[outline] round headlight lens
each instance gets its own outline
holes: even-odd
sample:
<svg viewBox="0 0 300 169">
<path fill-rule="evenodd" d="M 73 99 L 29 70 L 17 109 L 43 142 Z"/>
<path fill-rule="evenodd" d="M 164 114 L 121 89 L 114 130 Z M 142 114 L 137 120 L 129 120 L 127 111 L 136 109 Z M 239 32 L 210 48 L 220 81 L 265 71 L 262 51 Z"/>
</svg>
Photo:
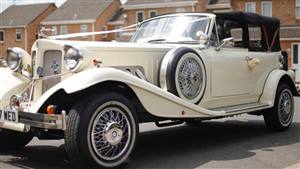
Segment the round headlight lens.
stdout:
<svg viewBox="0 0 300 169">
<path fill-rule="evenodd" d="M 22 60 L 21 57 L 21 53 L 19 51 L 15 50 L 12 48 L 13 49 L 8 49 L 7 52 L 7 57 L 6 61 L 9 68 L 10 67 L 11 70 L 15 71 L 19 70 L 19 69 L 21 65 Z"/>
<path fill-rule="evenodd" d="M 65 49 L 64 61 L 65 65 L 68 70 L 74 71 L 78 69 L 83 58 L 83 55 L 81 49 L 78 49 L 74 47 L 70 46 L 66 46 Z"/>
</svg>

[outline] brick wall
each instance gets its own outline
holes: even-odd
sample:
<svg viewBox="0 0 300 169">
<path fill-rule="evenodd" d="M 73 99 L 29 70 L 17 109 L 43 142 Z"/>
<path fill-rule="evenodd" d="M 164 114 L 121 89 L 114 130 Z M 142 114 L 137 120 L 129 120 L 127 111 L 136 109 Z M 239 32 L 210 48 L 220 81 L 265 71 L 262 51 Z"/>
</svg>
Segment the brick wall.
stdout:
<svg viewBox="0 0 300 169">
<path fill-rule="evenodd" d="M 4 42 L 0 42 L 0 58 L 6 57 L 6 52 L 7 48 L 15 47 L 19 47 L 25 49 L 25 29 L 23 28 L 8 28 L 4 29 L 0 29 L 4 31 Z M 16 40 L 16 31 L 17 29 L 21 31 L 21 38 L 20 40 Z"/>
<path fill-rule="evenodd" d="M 49 5 L 49 7 L 41 14 L 36 18 L 30 24 L 25 27 L 27 28 L 10 28 L 0 29 L 5 31 L 5 38 L 3 44 L 1 41 L 0 44 L 0 58 L 2 57 L 6 57 L 6 52 L 7 48 L 15 47 L 19 47 L 24 49 L 25 51 L 26 49 L 29 54 L 31 52 L 31 48 L 36 39 L 36 36 L 39 29 L 39 25 L 40 21 L 44 19 L 47 16 L 53 11 L 57 8 L 53 5 Z M 20 40 L 16 40 L 16 31 L 17 29 L 21 31 L 21 38 Z M 26 41 L 25 43 L 26 39 L 25 30 L 27 33 L 27 42 Z M 26 47 L 26 43 L 27 43 L 27 50 Z"/>
<path fill-rule="evenodd" d="M 70 24 L 67 24 L 63 26 L 67 26 L 68 32 L 67 31 L 68 34 L 77 33 L 81 32 L 81 25 L 85 24 L 86 26 L 87 24 L 88 28 L 87 32 L 100 31 L 102 31 L 103 27 L 106 26 L 107 26 L 107 22 L 111 19 L 120 8 L 120 2 L 117 0 L 116 0 L 112 3 L 111 3 L 109 7 L 105 9 L 105 11 L 101 14 L 99 14 L 99 15 L 95 22 L 91 23 Z M 96 40 L 94 41 L 109 41 L 114 39 L 114 37 L 113 35 L 109 35 L 106 37 L 103 35 L 93 35 L 95 36 L 90 35 L 92 36 L 79 37 L 67 39 L 70 40 L 90 41 Z M 61 34 L 60 30 L 62 25 L 47 25 L 44 27 L 51 29 L 52 29 L 52 26 L 56 26 L 57 31 L 57 35 L 59 35 Z M 49 36 L 51 36 L 51 32 L 47 32 L 45 33 Z"/>
<path fill-rule="evenodd" d="M 185 12 L 192 12 L 193 8 L 190 6 L 186 7 L 173 7 L 159 8 L 139 9 L 130 10 L 126 10 L 125 13 L 127 16 L 126 20 L 125 21 L 125 25 L 128 26 L 136 23 L 136 13 L 139 11 L 143 11 L 144 13 L 144 20 L 148 19 L 150 18 L 149 13 L 149 11 L 153 10 L 157 11 L 158 16 L 159 15 L 171 13 L 175 13 L 177 8 L 177 10 L 185 10 Z M 194 8 L 197 9 L 197 8 L 198 7 Z"/>
<path fill-rule="evenodd" d="M 296 0 L 232 0 L 232 6 L 233 10 L 241 11 L 245 11 L 245 3 L 248 2 L 256 2 L 256 12 L 259 14 L 261 14 L 261 2 L 264 1 L 272 1 L 272 11 L 273 17 L 279 18 L 282 26 L 289 25 L 300 25 L 300 20 L 295 18 L 297 17 L 295 15 L 295 10 Z"/>
<path fill-rule="evenodd" d="M 119 11 L 120 7 L 120 1 L 116 0 L 97 18 L 95 25 L 95 30 L 98 31 L 102 31 L 103 26 L 104 26 L 108 27 L 111 31 L 111 29 L 107 24 L 112 17 Z M 107 37 L 104 37 L 104 35 L 96 35 L 95 38 L 96 41 L 102 41 L 100 40 L 106 41 L 110 41 L 115 39 L 115 35 L 113 34 L 108 34 Z"/>
<path fill-rule="evenodd" d="M 47 9 L 36 18 L 35 19 L 35 20 L 28 25 L 27 30 L 28 41 L 27 42 L 27 50 L 30 54 L 31 51 L 31 48 L 33 44 L 37 39 L 38 32 L 40 28 L 40 22 L 53 12 L 56 8 L 55 5 L 50 5 Z"/>
</svg>

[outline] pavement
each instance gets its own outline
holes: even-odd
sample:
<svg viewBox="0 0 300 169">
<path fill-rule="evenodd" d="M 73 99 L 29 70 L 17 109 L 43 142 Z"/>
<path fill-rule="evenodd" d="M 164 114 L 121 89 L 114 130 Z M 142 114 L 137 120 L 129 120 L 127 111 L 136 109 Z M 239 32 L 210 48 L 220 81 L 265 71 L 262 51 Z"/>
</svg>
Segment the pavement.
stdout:
<svg viewBox="0 0 300 169">
<path fill-rule="evenodd" d="M 137 146 L 126 168 L 140 168 L 144 169 L 157 168 L 167 169 L 186 168 L 223 169 L 228 168 L 259 169 L 271 168 L 278 169 L 300 169 L 300 99 L 296 99 L 295 104 L 295 110 L 294 123 L 288 131 L 276 133 L 269 132 L 265 127 L 262 116 L 243 115 L 239 117 L 204 122 L 196 126 L 190 126 L 182 125 L 164 128 L 158 128 L 151 123 L 142 124 L 140 128 L 141 131 Z M 40 141 L 34 138 L 31 143 L 22 151 L 18 151 L 0 152 L 0 169 L 18 169 L 22 168 L 29 169 L 70 169 L 74 167 L 68 163 L 63 140 L 55 141 Z"/>
</svg>

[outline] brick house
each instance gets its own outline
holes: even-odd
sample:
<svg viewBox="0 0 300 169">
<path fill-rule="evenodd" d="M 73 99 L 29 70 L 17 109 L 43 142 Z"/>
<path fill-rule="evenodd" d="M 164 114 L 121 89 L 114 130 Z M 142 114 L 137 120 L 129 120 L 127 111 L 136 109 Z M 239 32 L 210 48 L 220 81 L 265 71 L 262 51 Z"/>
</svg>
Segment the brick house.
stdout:
<svg viewBox="0 0 300 169">
<path fill-rule="evenodd" d="M 68 0 L 60 7 L 54 12 L 42 21 L 41 24 L 42 26 L 52 30 L 53 31 L 46 34 L 51 35 L 58 35 L 83 32 L 87 32 L 104 31 L 109 29 L 107 24 L 111 19 L 119 10 L 121 5 L 119 0 L 84 0 L 86 1 L 78 0 Z M 113 35 L 109 34 L 103 35 L 95 35 L 84 37 L 73 38 L 72 40 L 78 40 L 101 41 L 105 41 L 109 40 L 114 39 Z"/>
<path fill-rule="evenodd" d="M 281 43 L 282 50 L 287 51 L 289 56 L 289 63 L 291 67 L 291 61 L 292 55 L 291 53 L 293 44 L 300 43 L 300 0 L 207 0 L 206 7 L 207 11 L 210 12 L 236 11 L 241 11 L 252 12 L 260 14 L 265 16 L 269 16 L 278 18 L 281 22 L 281 27 L 280 31 Z M 206 0 L 198 0 L 201 1 L 206 1 Z"/>
<path fill-rule="evenodd" d="M 31 47 L 37 38 L 37 33 L 38 35 L 40 21 L 46 17 L 57 8 L 53 3 L 46 3 L 48 4 L 43 4 L 21 5 L 13 5 L 9 7 L 0 14 L 0 57 L 6 57 L 6 52 L 7 48 L 14 47 L 19 47 L 24 49 L 30 53 Z"/>
<path fill-rule="evenodd" d="M 169 13 L 182 12 L 194 12 L 199 11 L 200 6 L 198 5 L 198 1 L 196 0 L 127 0 L 127 2 L 126 3 L 122 5 L 122 14 L 118 20 L 116 20 L 120 23 L 123 23 L 124 27 L 135 24 L 144 20 L 151 18 L 155 16 Z M 132 33 L 123 33 L 121 39 L 117 39 L 120 41 L 127 41 L 131 37 Z"/>
</svg>

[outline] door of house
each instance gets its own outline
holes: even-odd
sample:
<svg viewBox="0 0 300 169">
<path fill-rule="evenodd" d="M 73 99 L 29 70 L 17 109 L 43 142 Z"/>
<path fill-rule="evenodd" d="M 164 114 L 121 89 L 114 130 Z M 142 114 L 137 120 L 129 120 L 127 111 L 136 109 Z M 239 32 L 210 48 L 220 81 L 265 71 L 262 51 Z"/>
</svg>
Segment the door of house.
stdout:
<svg viewBox="0 0 300 169">
<path fill-rule="evenodd" d="M 296 44 L 292 44 L 292 69 L 296 70 L 295 71 L 295 81 L 298 83 L 300 83 L 300 43 Z"/>
</svg>

